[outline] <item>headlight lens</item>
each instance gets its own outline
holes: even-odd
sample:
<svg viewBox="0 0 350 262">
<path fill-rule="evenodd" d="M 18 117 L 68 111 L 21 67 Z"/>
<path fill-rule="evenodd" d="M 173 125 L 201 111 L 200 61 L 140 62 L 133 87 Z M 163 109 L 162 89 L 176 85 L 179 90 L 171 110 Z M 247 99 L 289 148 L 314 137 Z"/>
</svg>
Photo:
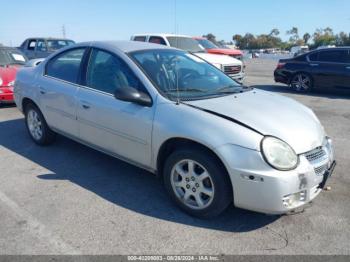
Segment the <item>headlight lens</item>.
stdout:
<svg viewBox="0 0 350 262">
<path fill-rule="evenodd" d="M 2 86 L 3 82 L 2 78 L 0 76 L 0 86 Z"/>
<path fill-rule="evenodd" d="M 281 140 L 275 137 L 267 136 L 262 140 L 261 147 L 262 153 L 267 163 L 276 169 L 285 171 L 295 169 L 298 164 L 298 157 L 292 148 L 288 144 Z"/>
<path fill-rule="evenodd" d="M 214 66 L 221 70 L 222 70 L 222 65 L 221 64 L 213 63 Z"/>
<path fill-rule="evenodd" d="M 8 86 L 14 86 L 14 82 L 16 82 L 14 80 L 10 82 L 9 81 Z"/>
</svg>

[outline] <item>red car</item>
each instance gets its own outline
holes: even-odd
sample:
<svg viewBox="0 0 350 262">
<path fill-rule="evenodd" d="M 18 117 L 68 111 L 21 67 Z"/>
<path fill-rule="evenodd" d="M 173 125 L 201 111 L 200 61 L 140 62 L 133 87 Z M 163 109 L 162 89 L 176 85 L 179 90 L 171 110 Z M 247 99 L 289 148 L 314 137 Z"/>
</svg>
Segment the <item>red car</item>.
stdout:
<svg viewBox="0 0 350 262">
<path fill-rule="evenodd" d="M 192 37 L 196 40 L 197 40 L 200 45 L 205 48 L 208 53 L 215 54 L 219 54 L 226 55 L 242 60 L 243 56 L 243 55 L 242 51 L 234 49 L 225 48 L 221 48 L 217 46 L 213 43 L 207 39 L 203 37 Z"/>
<path fill-rule="evenodd" d="M 16 76 L 17 70 L 27 62 L 27 58 L 17 49 L 9 47 L 0 46 L 0 105 L 6 103 L 14 103 L 13 91 L 13 87 Z"/>
</svg>

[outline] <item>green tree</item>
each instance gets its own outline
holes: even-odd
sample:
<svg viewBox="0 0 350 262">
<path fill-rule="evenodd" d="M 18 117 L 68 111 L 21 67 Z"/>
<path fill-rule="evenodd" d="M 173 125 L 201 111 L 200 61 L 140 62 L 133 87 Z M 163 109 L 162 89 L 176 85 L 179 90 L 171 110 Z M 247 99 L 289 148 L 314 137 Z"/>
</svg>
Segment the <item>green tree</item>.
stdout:
<svg viewBox="0 0 350 262">
<path fill-rule="evenodd" d="M 296 27 L 291 27 L 293 28 L 289 30 L 285 33 L 288 35 L 290 35 L 289 42 L 290 40 L 290 42 L 295 44 L 299 39 L 299 35 L 298 28 Z"/>
<path fill-rule="evenodd" d="M 210 33 L 206 34 L 208 35 L 203 35 L 203 37 L 204 37 L 210 41 L 217 45 L 218 43 L 216 39 L 216 36 L 214 34 Z"/>
<path fill-rule="evenodd" d="M 313 35 L 314 44 L 313 47 L 316 48 L 320 46 L 328 45 L 332 45 L 336 44 L 336 37 L 334 34 L 332 29 L 328 27 L 324 29 L 317 29 Z"/>
<path fill-rule="evenodd" d="M 305 44 L 307 44 L 311 37 L 312 36 L 308 33 L 305 33 L 303 36 L 303 40 Z"/>
</svg>

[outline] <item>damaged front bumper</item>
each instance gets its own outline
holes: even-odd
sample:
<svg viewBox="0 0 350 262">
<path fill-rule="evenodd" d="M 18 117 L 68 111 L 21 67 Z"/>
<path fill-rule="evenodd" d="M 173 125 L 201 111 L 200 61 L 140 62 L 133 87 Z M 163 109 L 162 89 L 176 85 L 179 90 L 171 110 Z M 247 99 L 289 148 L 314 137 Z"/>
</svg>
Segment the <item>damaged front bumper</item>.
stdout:
<svg viewBox="0 0 350 262">
<path fill-rule="evenodd" d="M 333 149 L 331 145 L 326 144 L 316 150 L 324 149 L 326 153 L 322 155 L 318 152 L 310 151 L 311 153 L 299 154 L 300 163 L 296 169 L 289 171 L 279 171 L 272 168 L 265 162 L 260 152 L 232 145 L 228 145 L 217 148 L 217 152 L 220 156 L 224 156 L 224 163 L 228 170 L 233 187 L 234 206 L 254 211 L 270 214 L 283 214 L 298 209 L 313 200 L 322 190 L 325 186 L 328 179 L 333 173 L 336 163 L 334 159 Z"/>
</svg>

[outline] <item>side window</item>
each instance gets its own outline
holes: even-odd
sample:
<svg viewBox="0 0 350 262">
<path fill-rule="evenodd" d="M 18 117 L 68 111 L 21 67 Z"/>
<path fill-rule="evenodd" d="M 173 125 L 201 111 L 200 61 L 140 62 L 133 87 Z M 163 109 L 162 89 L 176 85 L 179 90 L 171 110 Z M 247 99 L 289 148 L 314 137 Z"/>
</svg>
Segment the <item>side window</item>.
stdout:
<svg viewBox="0 0 350 262">
<path fill-rule="evenodd" d="M 34 51 L 35 49 L 36 44 L 36 40 L 30 40 L 28 43 L 28 48 L 26 49 Z"/>
<path fill-rule="evenodd" d="M 135 36 L 133 40 L 136 41 L 145 42 L 146 40 L 146 36 Z"/>
<path fill-rule="evenodd" d="M 49 61 L 46 67 L 46 75 L 60 79 L 66 81 L 73 83 L 77 82 L 80 66 L 82 59 L 84 54 L 85 48 L 79 48 L 77 49 L 69 50 L 56 56 Z"/>
<path fill-rule="evenodd" d="M 318 61 L 318 56 L 319 52 L 315 52 L 311 54 L 308 56 L 308 57 L 310 61 Z"/>
<path fill-rule="evenodd" d="M 41 51 L 45 52 L 47 51 L 46 42 L 43 40 L 38 40 L 36 49 L 37 51 Z"/>
<path fill-rule="evenodd" d="M 344 62 L 345 52 L 346 51 L 338 50 L 332 50 L 328 51 L 328 50 L 326 51 L 321 51 L 319 54 L 319 61 L 326 62 L 333 62 L 340 63 Z"/>
<path fill-rule="evenodd" d="M 132 87 L 144 91 L 144 89 L 141 83 L 124 61 L 108 52 L 100 50 L 93 49 L 90 58 L 87 71 L 86 85 L 97 90 L 112 94 L 119 88 L 123 88 Z"/>
<path fill-rule="evenodd" d="M 150 43 L 160 44 L 162 45 L 166 45 L 166 44 L 165 40 L 161 37 L 153 36 L 151 36 L 149 40 Z"/>
</svg>

